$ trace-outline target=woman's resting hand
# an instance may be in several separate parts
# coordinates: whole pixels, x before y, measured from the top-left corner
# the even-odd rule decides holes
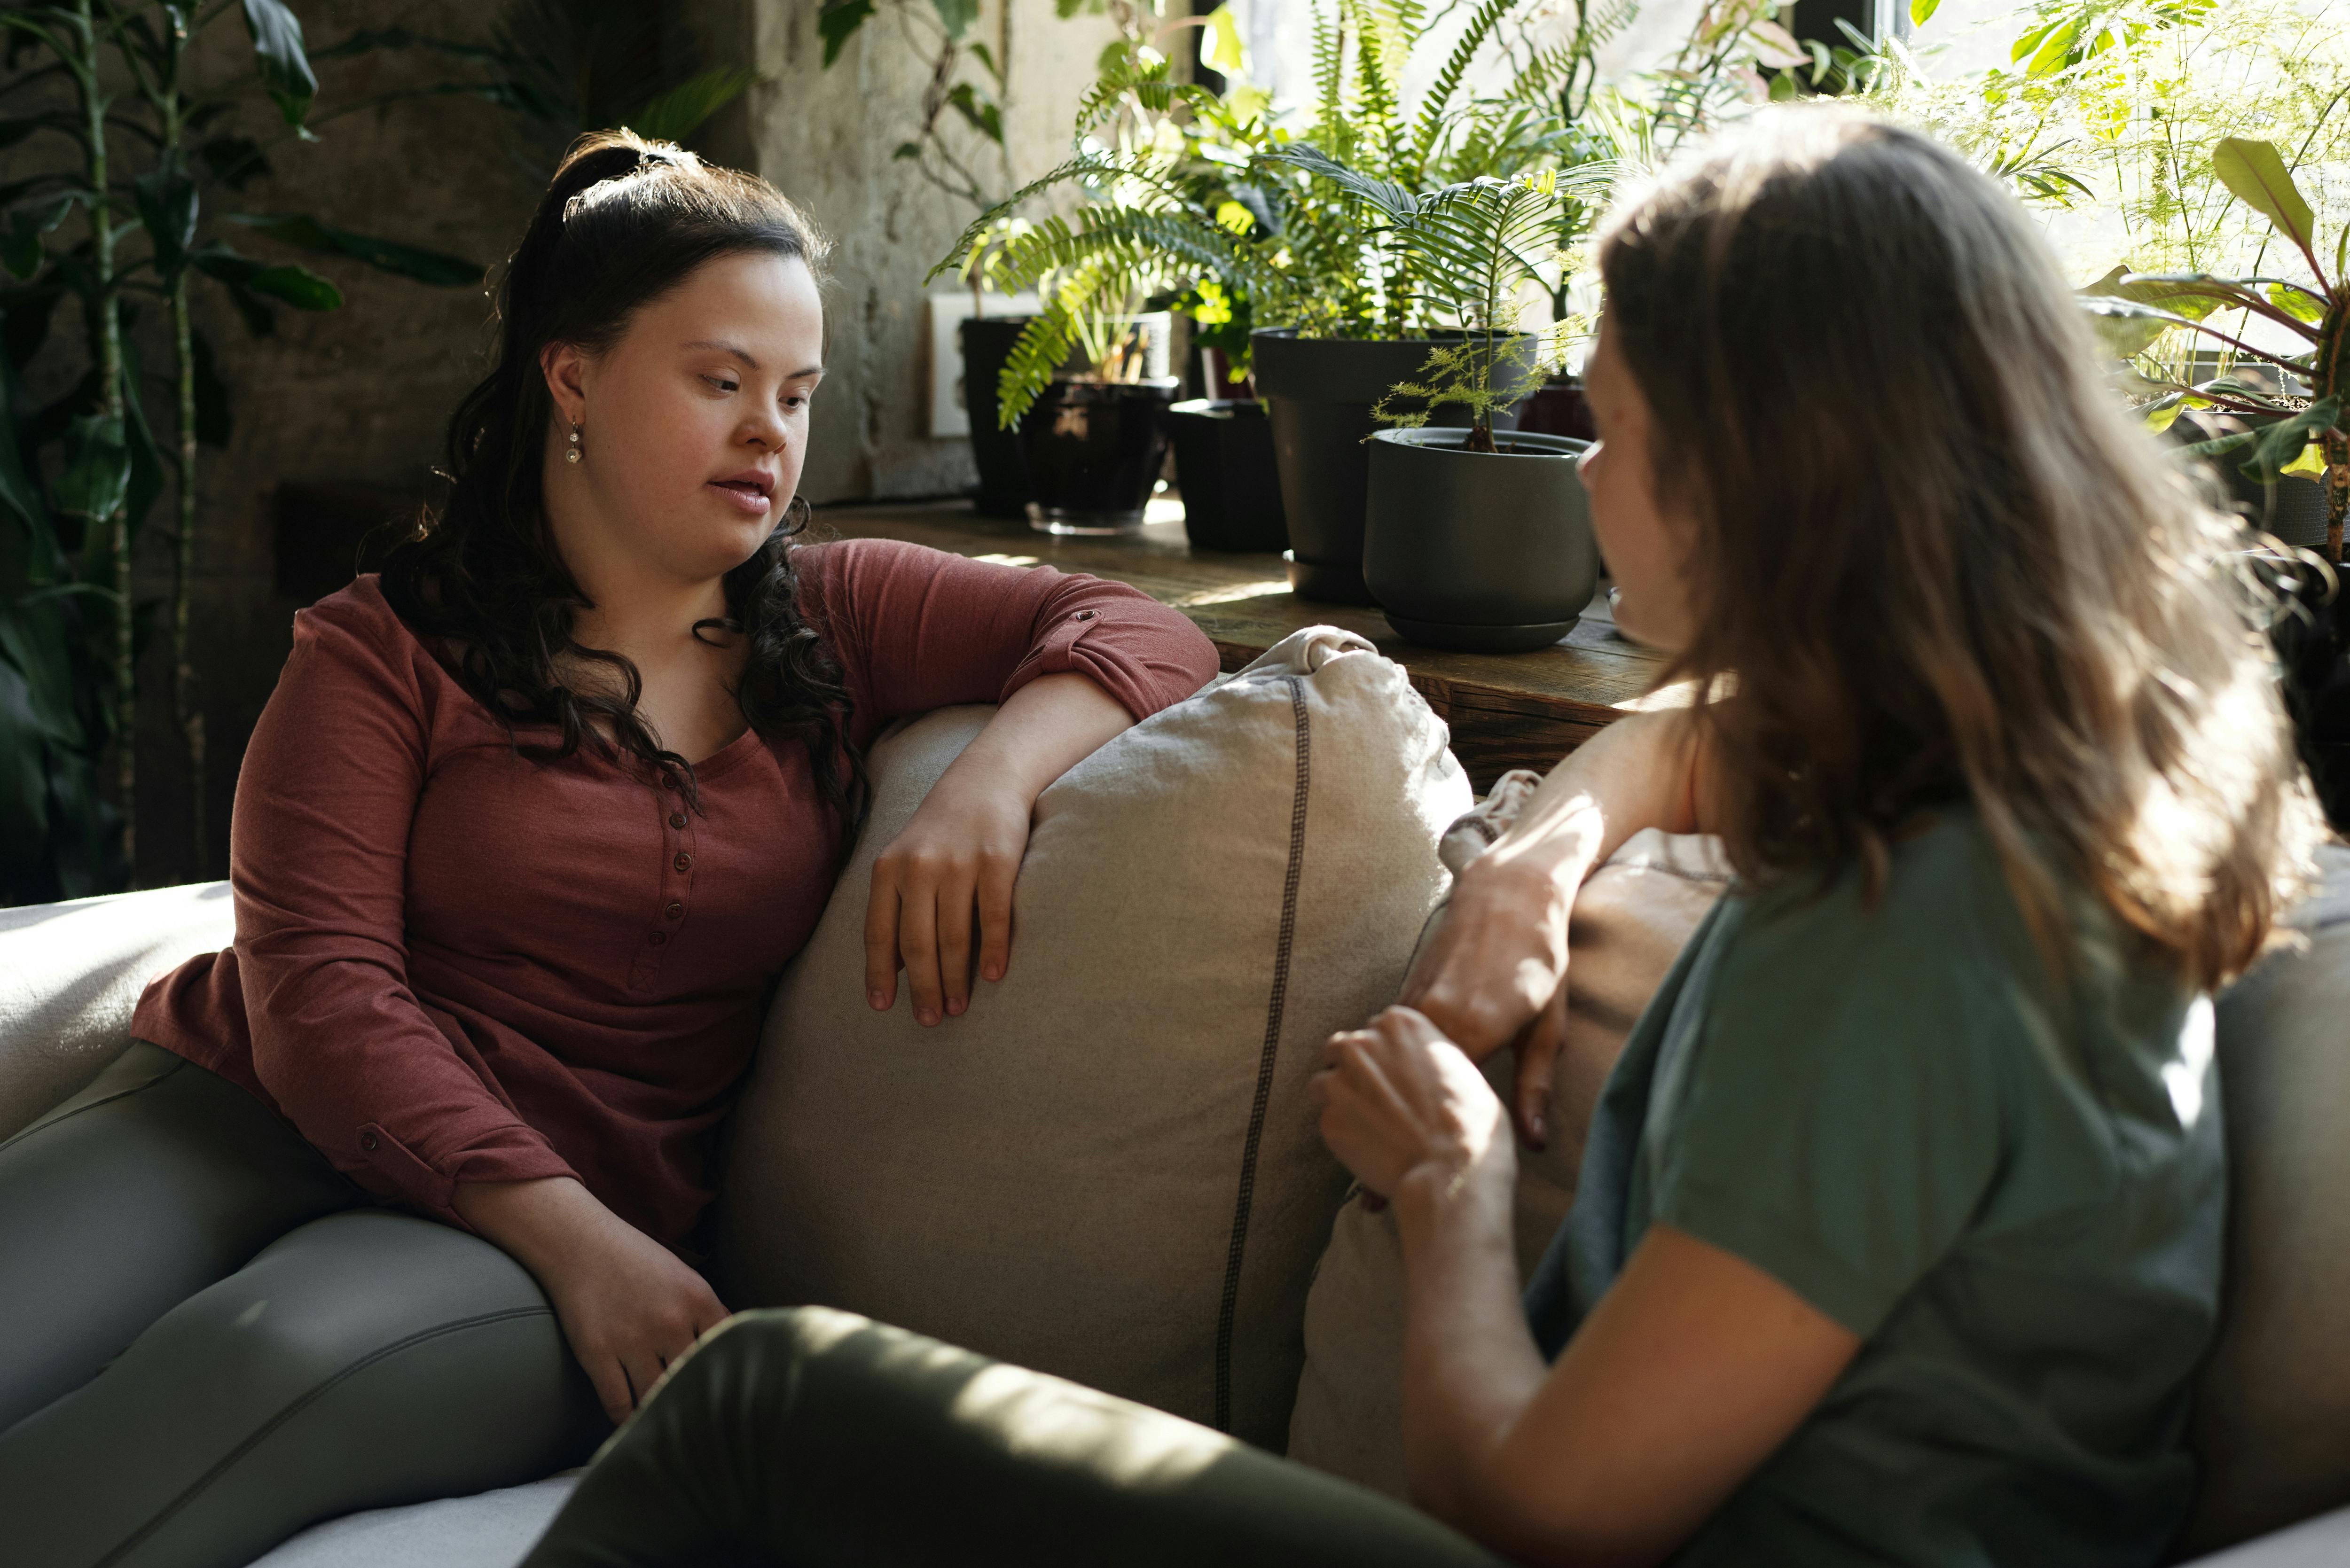
[[[1064,672],[1038,677],[1010,697],[934,785],[912,817],[876,861],[865,928],[867,994],[871,1007],[885,1011],[895,1003],[898,969],[905,968],[916,1020],[928,1027],[968,1010],[974,970],[992,981],[1008,973],[1012,941],[1013,895],[1036,798],[1064,773],[1135,722],[1120,703],[1083,674]]]
[[[915,1016],[925,1026],[963,1012],[969,1005],[974,967],[990,981],[1001,980],[1009,966],[1014,887],[1026,844],[1034,796],[1016,782],[1003,782],[978,770],[949,771],[874,864],[866,931],[868,999],[878,1010],[893,1004],[898,968],[905,968]]]
[[[661,1245],[615,1215],[575,1179],[566,1177],[526,1181],[460,1185],[454,1206],[466,1221],[531,1270],[550,1300],[567,1340],[615,1425],[626,1420],[669,1365],[730,1314],[702,1276]]]
[[[1420,1181],[1451,1192],[1471,1182],[1492,1182],[1506,1195],[1515,1177],[1515,1153],[1503,1108],[1478,1068],[1421,1013],[1399,1005],[1384,1010],[1366,1029],[1334,1034],[1323,1048],[1323,1066],[1309,1083],[1324,1140],[1370,1194],[1390,1199],[1408,1184]]]
[[[1565,1032],[1569,919],[1573,893],[1549,866],[1523,855],[1497,860],[1492,851],[1465,867],[1455,881],[1448,907],[1400,991],[1399,1004],[1418,1012],[1474,1063],[1504,1045],[1514,1045],[1517,1063],[1512,1106],[1520,1133],[1536,1148],[1547,1141],[1544,1116]]]

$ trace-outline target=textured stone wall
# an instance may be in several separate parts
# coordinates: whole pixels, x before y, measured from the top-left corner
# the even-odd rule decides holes
[[[823,68],[814,0],[768,0],[733,11],[763,81],[749,94],[737,134],[747,140],[751,165],[803,206],[835,240],[826,382],[816,400],[804,491],[815,502],[959,492],[975,478],[965,441],[928,435],[929,331],[922,278],[976,213],[892,155],[914,132],[929,63],[886,15],[867,25],[829,70]],[[1058,19],[1052,0],[987,0],[977,32],[1007,65],[1005,133],[1013,183],[1033,180],[1068,155],[1071,119],[1102,47],[1116,35],[1105,17]],[[987,157],[974,165],[1001,182],[1002,166]]]

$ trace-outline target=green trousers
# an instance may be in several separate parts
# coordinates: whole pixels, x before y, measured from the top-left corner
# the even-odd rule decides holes
[[[1386,1497],[1287,1461],[1180,1418],[841,1312],[806,1308],[739,1314],[674,1366],[639,1412],[604,1449],[524,1568],[609,1568],[764,1563],[820,1568],[835,1564],[1105,1564],[1205,1568],[1498,1568],[1501,1559],[1425,1515]]]

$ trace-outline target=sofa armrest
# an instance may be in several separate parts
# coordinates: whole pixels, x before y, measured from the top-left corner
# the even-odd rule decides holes
[[[36,906],[0,909],[0,1138],[5,1138],[86,1085],[126,1046],[132,1011],[148,982],[192,956],[229,946],[235,933],[228,884],[213,882]]]

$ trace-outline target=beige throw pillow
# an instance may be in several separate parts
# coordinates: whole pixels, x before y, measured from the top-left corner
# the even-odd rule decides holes
[[[872,861],[992,711],[968,708],[932,713],[873,748],[874,814],[808,948],[784,979],[732,1137],[719,1242],[731,1306],[814,1303],[844,1308],[1159,1407],[1279,1449],[1301,1365],[1304,1294],[1347,1183],[1318,1136],[1305,1088],[1325,1039],[1392,1000],[1419,933],[1448,882],[1435,843],[1471,798],[1444,729],[1398,666],[1354,634],[1321,627],[1293,634],[1241,673],[1129,730],[1073,770],[1041,797],[1016,895],[1013,969],[1002,983],[980,986],[969,1013],[928,1031],[912,1023],[906,1000],[878,1014],[862,999],[862,930]]]
[[[1551,1135],[1544,1151],[1520,1144],[1515,1234],[1522,1276],[1530,1272],[1570,1209],[1592,1110],[1630,1028],[1701,919],[1727,886],[1728,871],[1713,837],[1668,836],[1650,829],[1637,836],[1583,885],[1571,915],[1567,1034],[1544,1119]],[[1404,1312],[1400,1246],[1391,1210],[1371,1212],[1357,1193],[1342,1209],[1311,1287],[1305,1314],[1306,1356],[1289,1435],[1289,1457],[1399,1498],[1408,1496],[1401,1426]],[[1483,805],[1446,833],[1444,859],[1456,872],[1506,828],[1539,780],[1523,770],[1503,776]],[[1514,1057],[1503,1050],[1485,1062],[1487,1079],[1505,1099],[1512,1094]]]

